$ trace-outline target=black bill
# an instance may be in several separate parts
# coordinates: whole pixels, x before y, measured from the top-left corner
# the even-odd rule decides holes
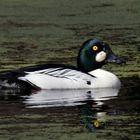
[[[112,52],[110,52],[107,57],[106,62],[110,63],[114,63],[121,64],[126,62],[121,58],[120,58],[117,56]]]

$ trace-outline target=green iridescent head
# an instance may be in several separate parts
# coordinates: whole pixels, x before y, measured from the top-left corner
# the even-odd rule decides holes
[[[82,71],[87,72],[100,68],[105,64],[108,62],[112,62],[117,63],[119,64],[124,62],[124,61],[117,57],[112,51],[110,47],[107,43],[105,43],[99,39],[90,39],[83,43],[83,44],[80,50],[78,55],[77,60],[78,69]]]

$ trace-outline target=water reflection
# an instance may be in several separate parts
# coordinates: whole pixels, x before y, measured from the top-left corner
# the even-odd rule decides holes
[[[80,116],[81,123],[92,132],[94,132],[98,129],[96,128],[103,128],[105,124],[106,118],[106,106],[104,105],[104,101],[107,100],[118,97],[117,96],[119,91],[119,89],[111,88],[107,88],[103,89],[99,89],[87,90],[89,89],[81,90],[43,90],[34,92],[29,96],[24,96],[24,101],[23,101],[28,108],[33,108],[52,107],[58,107],[71,106],[75,106],[79,108]]]
[[[70,90],[48,90],[32,91],[4,90],[0,90],[0,123],[2,124],[1,131],[4,135],[15,134],[15,133],[24,131],[31,135],[33,131],[36,134],[37,131],[42,134],[42,129],[44,133],[44,136],[52,134],[56,136],[57,134],[61,135],[66,134],[75,135],[79,134],[80,135],[87,134],[87,130],[91,132],[99,132],[94,135],[102,135],[103,140],[105,135],[108,139],[108,135],[110,135],[110,139],[114,139],[114,135],[118,140],[121,136],[120,131],[121,133],[124,129],[128,132],[125,134],[133,139],[138,136],[139,130],[139,125],[140,119],[139,114],[140,110],[139,79],[129,79],[123,80],[124,86],[120,89],[114,89],[110,88],[106,89],[100,89]],[[31,131],[28,132],[30,127]],[[23,126],[22,128],[19,126]],[[8,130],[9,125],[9,132]]]
[[[26,109],[38,109],[38,113],[43,108],[48,109],[46,108],[51,108],[55,109],[56,112],[58,108],[62,109],[69,107],[75,109],[73,108],[78,108],[78,112],[74,112],[74,113],[79,114],[79,119],[82,125],[84,126],[92,132],[94,132],[99,128],[103,128],[105,124],[106,120],[106,113],[107,113],[106,109],[108,108],[104,103],[105,100],[115,99],[118,95],[119,89],[113,88],[106,88],[104,89],[97,89],[71,90],[43,90],[31,92],[27,91],[23,91],[7,90],[0,91],[0,99],[1,101],[5,101],[7,103],[14,102],[18,102],[17,107],[19,103],[20,104],[23,104]],[[66,115],[69,112],[65,112]]]
[[[35,108],[50,107],[67,106],[75,106],[85,104],[86,101],[94,100],[95,101],[97,105],[101,105],[104,103],[101,101],[106,100],[108,100],[112,98],[117,97],[119,89],[113,88],[107,88],[103,89],[96,89],[90,90],[86,89],[82,90],[42,90],[34,92],[31,95],[27,96],[23,96],[24,100],[24,102],[26,105],[26,107]]]
[[[88,102],[87,101],[85,105],[83,105],[79,106],[79,107],[81,118],[82,123],[92,132],[94,132],[98,129],[96,128],[100,129],[98,128],[104,128],[106,121],[106,117],[107,113],[106,110],[108,107],[104,105],[103,105],[103,101],[102,104],[102,105],[98,105],[98,100],[97,102],[91,101]]]

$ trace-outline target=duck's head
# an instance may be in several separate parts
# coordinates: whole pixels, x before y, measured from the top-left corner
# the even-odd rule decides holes
[[[79,52],[78,56],[77,65],[78,63],[78,68],[82,71],[87,72],[100,68],[105,64],[109,62],[111,62],[119,64],[124,63],[124,61],[116,56],[113,52],[110,47],[107,43],[105,43],[99,39],[90,39],[83,43],[83,44]]]

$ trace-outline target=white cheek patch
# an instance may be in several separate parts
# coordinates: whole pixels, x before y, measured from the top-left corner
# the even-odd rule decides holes
[[[103,51],[102,51],[98,53],[97,54],[95,58],[97,62],[101,62],[105,60],[106,58],[106,53]]]

